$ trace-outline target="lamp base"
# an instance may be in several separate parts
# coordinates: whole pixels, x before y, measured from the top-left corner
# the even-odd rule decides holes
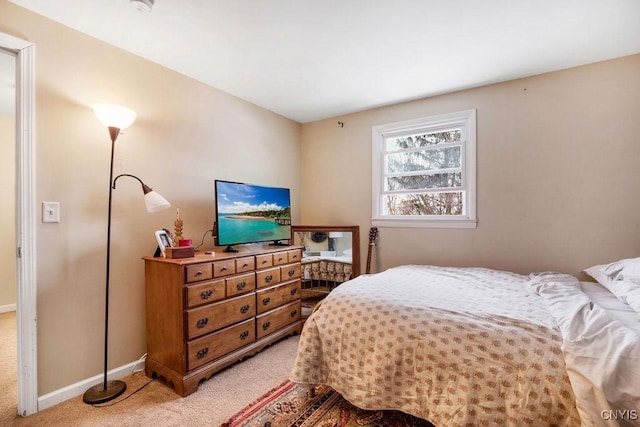
[[[126,383],[118,380],[107,381],[107,386],[105,390],[104,383],[97,384],[86,391],[83,396],[83,401],[88,404],[98,404],[107,402],[114,399],[123,394],[126,389]]]

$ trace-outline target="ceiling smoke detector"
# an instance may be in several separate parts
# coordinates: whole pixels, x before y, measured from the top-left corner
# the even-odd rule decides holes
[[[134,6],[138,11],[145,12],[151,12],[152,8],[154,4],[154,0],[130,0],[130,5]]]

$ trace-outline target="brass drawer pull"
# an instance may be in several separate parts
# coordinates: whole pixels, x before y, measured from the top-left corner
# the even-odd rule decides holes
[[[226,268],[228,267],[224,266],[219,270],[222,272],[226,271],[228,269]]]
[[[270,302],[270,297],[266,297],[265,299],[264,297],[262,301],[263,305],[268,305]]]
[[[199,270],[199,272],[198,270],[195,274],[195,276],[199,276],[203,274],[203,272]]]
[[[271,275],[269,275],[265,277],[265,282],[269,283],[270,282],[273,280],[273,276]]]
[[[201,299],[206,300],[211,297],[211,296],[213,292],[212,290],[205,290],[207,291],[203,291],[201,294],[200,293]]]
[[[240,339],[242,340],[246,339],[249,335],[249,332],[250,331],[247,330],[243,331],[240,335]]]
[[[250,308],[250,304],[249,306],[248,304],[243,306],[240,309],[241,313],[243,313],[243,314],[248,312]]]
[[[297,314],[297,310],[292,310],[290,313],[291,317],[295,317]]]
[[[236,286],[239,291],[244,289],[246,286],[246,282],[241,282],[236,285]]]
[[[268,261],[267,260],[263,260],[262,262],[263,266],[265,263],[266,265]]]
[[[197,328],[204,328],[208,323],[209,318],[202,318],[204,319],[199,319],[196,324],[197,326]]]
[[[284,258],[280,257],[281,258],[278,258],[279,263],[281,260],[282,262]]]
[[[246,268],[250,266],[249,265],[248,263],[244,263],[242,267],[242,268]]]
[[[262,326],[263,330],[267,330],[270,326],[270,322],[268,321],[266,322],[264,322]]]
[[[289,277],[291,277],[295,274],[295,270],[289,270],[288,273]]]
[[[200,358],[204,358],[208,353],[208,347],[205,347],[205,348],[198,351],[197,353],[197,357]]]
[[[297,288],[292,288],[294,289],[291,289],[290,293],[292,294],[290,295],[295,295],[297,292]]]

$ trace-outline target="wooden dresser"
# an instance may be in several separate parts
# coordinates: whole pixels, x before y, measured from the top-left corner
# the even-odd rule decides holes
[[[192,258],[176,259],[145,257],[147,355],[145,367],[146,376],[162,378],[173,385],[178,394],[185,396],[196,391],[200,382],[209,378],[212,374],[261,350],[273,342],[302,330],[300,292],[301,260],[302,248],[298,246],[243,249],[238,253],[224,253],[222,248],[215,248],[215,255],[199,254]]]

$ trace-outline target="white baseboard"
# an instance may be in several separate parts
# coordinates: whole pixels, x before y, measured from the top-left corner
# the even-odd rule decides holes
[[[42,396],[38,396],[38,412],[47,408],[75,397],[81,395],[91,387],[102,382],[104,378],[104,374],[100,374],[73,384]],[[144,362],[140,360],[136,361],[108,371],[107,379],[111,380],[120,379],[131,374],[135,371],[144,369]]]
[[[10,305],[6,305],[0,306],[0,313],[11,312],[16,311],[16,304],[8,304]]]

